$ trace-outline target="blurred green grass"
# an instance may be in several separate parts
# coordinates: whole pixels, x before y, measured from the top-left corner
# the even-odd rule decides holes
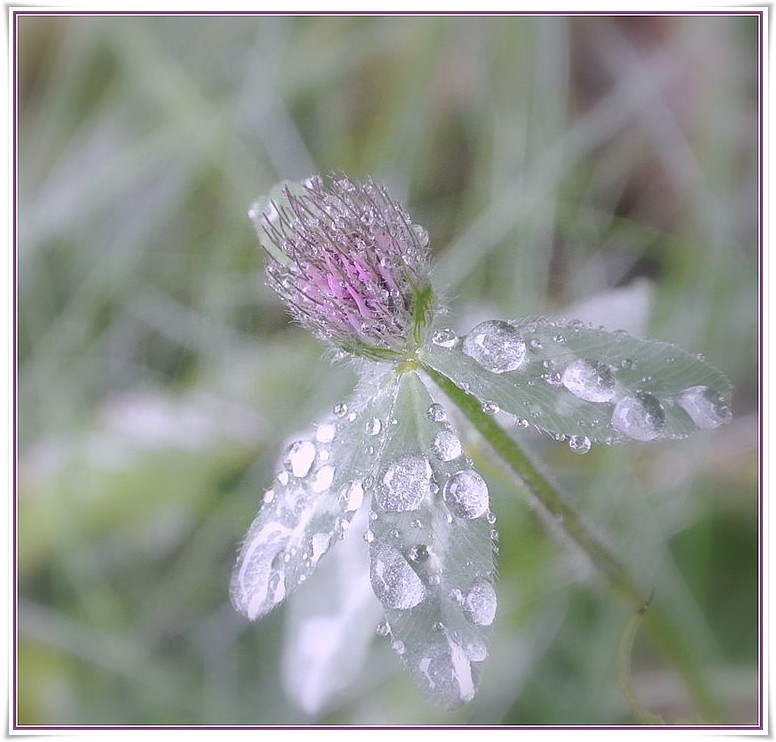
[[[251,201],[278,180],[333,169],[384,180],[431,233],[438,281],[454,308],[449,322],[463,331],[474,317],[563,313],[576,303],[648,278],[653,298],[644,325],[650,335],[703,354],[735,382],[734,423],[684,442],[605,449],[578,458],[557,444],[530,441],[570,498],[669,609],[714,690],[723,721],[757,722],[758,560],[757,24],[752,17],[57,17],[32,14],[19,18],[19,586],[18,723],[26,725],[155,724],[633,724],[617,682],[617,647],[628,613],[566,545],[549,537],[510,482],[473,443],[488,474],[501,534],[499,613],[479,698],[451,715],[426,706],[379,640],[359,686],[319,717],[305,717],[284,698],[279,671],[284,611],[248,627],[228,605],[227,586],[237,546],[253,516],[283,440],[348,393],[351,371],[321,360],[322,347],[292,324],[261,278],[262,264],[245,215]],[[643,703],[672,721],[699,721],[672,673],[645,641],[636,643],[633,684]],[[606,325],[635,318],[608,310]]]

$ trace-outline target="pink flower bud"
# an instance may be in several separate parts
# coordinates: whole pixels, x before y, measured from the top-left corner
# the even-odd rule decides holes
[[[269,260],[266,270],[269,284],[287,305],[294,318],[320,338],[358,355],[385,360],[409,358],[424,339],[436,303],[429,279],[428,235],[422,227],[413,224],[407,212],[390,197],[385,187],[370,180],[358,184],[340,173],[325,177],[315,176],[300,184],[284,183],[254,205],[249,213]]]

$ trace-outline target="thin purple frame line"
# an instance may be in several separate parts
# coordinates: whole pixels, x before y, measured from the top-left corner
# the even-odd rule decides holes
[[[17,191],[18,163],[18,18],[25,16],[163,16],[170,15],[193,16],[204,15],[213,16],[360,15],[379,16],[384,15],[551,16],[560,15],[567,17],[599,15],[608,17],[625,16],[756,16],[758,20],[758,58],[759,64],[758,87],[758,187],[759,319],[759,365],[758,405],[760,417],[759,426],[759,480],[758,494],[759,542],[758,548],[759,570],[759,689],[757,725],[723,726],[671,725],[670,729],[762,729],[764,712],[763,693],[764,670],[762,633],[763,629],[763,458],[762,454],[763,424],[761,387],[763,375],[763,339],[762,302],[764,287],[762,260],[764,246],[763,163],[764,116],[763,87],[764,11],[678,11],[650,12],[626,11],[611,13],[593,11],[569,13],[561,11],[503,13],[494,11],[476,13],[458,12],[413,12],[388,14],[373,12],[352,13],[335,11],[297,14],[284,11],[257,12],[251,11],[57,11],[13,10],[14,23],[12,98],[13,102],[12,223],[12,267],[13,271],[12,350],[12,386],[14,394],[12,417],[13,433],[12,460],[13,501],[12,505],[13,591],[12,634],[15,643],[12,652],[12,679],[16,691],[18,611],[17,538],[16,520],[17,516],[18,440],[17,432],[18,338],[18,287],[17,283],[18,213]],[[179,729],[307,729],[303,726],[208,725],[180,726],[175,725],[153,726],[135,725],[89,726],[18,725],[18,700],[14,691],[14,706],[12,710],[13,729],[28,730],[66,730],[77,729],[114,730],[134,728],[156,730]],[[662,729],[666,727],[624,725],[620,726],[486,726],[481,727],[421,726],[406,726],[401,729],[497,729],[526,728],[547,730],[570,729]],[[312,727],[311,728],[358,729],[354,726]],[[394,729],[398,727],[370,727],[360,728],[379,729]]]

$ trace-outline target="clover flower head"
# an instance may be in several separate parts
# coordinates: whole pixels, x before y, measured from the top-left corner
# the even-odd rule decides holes
[[[405,356],[421,343],[432,318],[435,300],[429,281],[428,234],[422,226],[413,224],[408,214],[389,194],[385,187],[370,180],[359,184],[341,173],[324,176],[313,176],[300,184],[284,183],[268,197],[254,204],[249,214],[256,227],[261,244],[269,258],[266,271],[269,284],[278,294],[296,319],[321,339],[358,355],[382,359]]]

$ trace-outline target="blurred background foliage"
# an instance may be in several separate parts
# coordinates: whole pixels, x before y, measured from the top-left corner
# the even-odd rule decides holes
[[[278,180],[333,169],[384,180],[431,234],[438,282],[453,308],[445,322],[463,332],[480,318],[562,313],[678,343],[722,369],[735,383],[733,423],[683,442],[599,448],[580,458],[559,444],[520,433],[573,502],[671,614],[716,698],[719,719],[732,724],[758,722],[758,477],[757,20],[741,16],[565,17],[101,17],[28,15],[18,18],[19,246],[18,722],[32,725],[217,724],[634,724],[617,682],[617,647],[630,614],[565,542],[551,535],[477,439],[471,449],[489,480],[501,535],[498,619],[479,697],[467,707],[445,714],[420,700],[381,636],[352,687],[309,716],[294,707],[281,682],[285,608],[250,626],[228,605],[227,586],[237,547],[267,486],[282,442],[345,396],[354,382],[350,369],[325,361],[320,344],[290,322],[262,280],[262,261],[245,214],[250,203]],[[633,654],[633,689],[642,704],[672,722],[702,723],[670,665],[639,635]]]

